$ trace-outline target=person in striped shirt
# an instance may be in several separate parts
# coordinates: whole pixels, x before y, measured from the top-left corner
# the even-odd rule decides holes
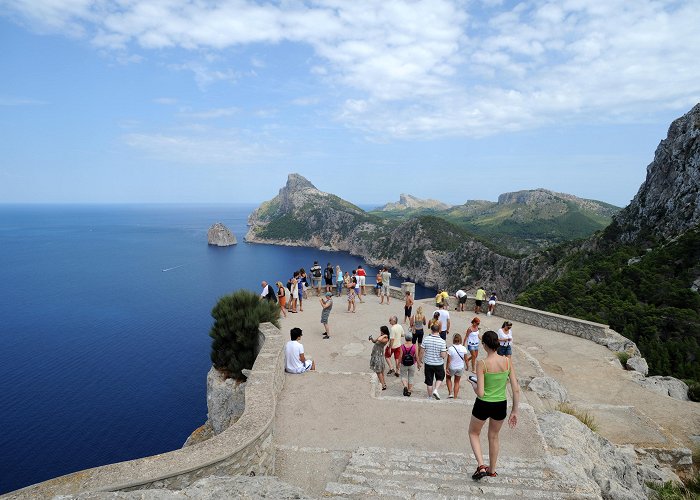
[[[431,325],[431,333],[424,338],[418,353],[418,370],[424,363],[425,382],[427,389],[428,398],[434,398],[440,401],[440,396],[438,392],[439,387],[445,378],[445,369],[444,365],[447,354],[446,343],[440,336],[440,328],[439,323]]]

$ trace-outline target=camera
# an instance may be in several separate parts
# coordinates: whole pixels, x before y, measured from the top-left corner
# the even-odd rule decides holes
[[[371,334],[368,338],[369,341],[372,341],[373,340],[373,336]]]

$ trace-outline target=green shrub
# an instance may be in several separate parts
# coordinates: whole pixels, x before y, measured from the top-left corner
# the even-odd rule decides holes
[[[689,387],[688,392],[688,396],[690,400],[696,402],[700,402],[700,382],[692,380],[687,379],[683,381],[685,381]]]
[[[567,403],[559,403],[556,408],[560,412],[571,415],[575,417],[585,425],[593,432],[597,432],[599,427],[593,415],[588,412],[578,410],[571,405]]]
[[[626,368],[626,364],[630,357],[629,353],[623,351],[621,352],[617,352],[616,354],[622,366]]]
[[[687,481],[682,485],[670,481],[662,484],[647,482],[647,486],[654,492],[650,498],[654,498],[660,500],[692,500],[700,498],[700,473],[696,473],[694,477]]]
[[[251,369],[255,360],[258,343],[260,323],[271,322],[279,328],[279,306],[275,303],[260,299],[259,295],[254,292],[246,290],[238,290],[232,294],[221,297],[211,312],[214,323],[208,335],[212,338],[211,359],[214,367],[225,373],[228,378],[234,378],[238,380],[245,380],[242,369]]]

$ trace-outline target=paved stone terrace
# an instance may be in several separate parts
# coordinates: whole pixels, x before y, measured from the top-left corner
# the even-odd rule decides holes
[[[475,395],[469,383],[463,382],[458,400],[447,400],[446,386],[441,388],[442,401],[427,400],[421,371],[411,398],[403,397],[400,378],[387,377],[388,390],[382,392],[368,366],[372,344],[368,340],[394,314],[403,322],[403,301],[393,298],[389,305],[380,305],[375,295],[366,296],[364,304],[357,302],[356,313],[346,313],[347,302],[344,296],[334,298],[334,308],[330,316],[331,340],[322,340],[321,309],[318,299],[311,293],[302,313],[289,314],[280,323],[284,335],[294,326],[302,328],[306,355],[317,362],[317,373],[287,376],[276,415],[276,475],[314,496],[337,494],[379,494],[386,485],[370,489],[367,484],[337,485],[362,479],[351,470],[368,448],[381,456],[396,456],[396,461],[424,454],[449,454],[451,466],[463,462],[456,474],[470,475],[475,467],[467,435],[467,427]],[[514,364],[519,377],[533,377],[544,373],[555,378],[566,387],[572,403],[578,408],[592,412],[598,421],[600,434],[617,444],[670,448],[693,445],[689,436],[700,433],[700,416],[694,403],[683,402],[645,390],[633,380],[634,374],[621,369],[614,354],[603,346],[569,335],[514,322]],[[539,431],[536,413],[553,409],[554,403],[540,399],[532,392],[522,391],[521,421],[515,430],[504,427],[501,433],[500,477],[507,484],[520,476],[519,468],[545,461],[548,451]],[[464,332],[474,312],[451,311],[451,334]],[[481,316],[481,331],[497,330],[505,318]],[[414,310],[421,304],[427,317],[435,310],[433,299],[415,301]],[[534,487],[527,496],[541,490],[546,498],[546,487]],[[518,483],[511,494],[528,488]],[[542,469],[534,475],[547,476],[547,471]],[[417,491],[429,496],[429,488]],[[579,492],[572,497],[586,496],[586,492]],[[482,445],[487,449],[484,431]]]

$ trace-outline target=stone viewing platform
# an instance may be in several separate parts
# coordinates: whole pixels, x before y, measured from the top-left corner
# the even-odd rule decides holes
[[[281,333],[269,325],[261,327],[262,348],[245,388],[245,410],[241,418],[222,433],[200,443],[165,454],[79,472],[13,492],[2,498],[48,498],[58,495],[83,498],[212,498],[218,492],[234,498],[257,492],[276,498],[363,497],[426,498],[644,498],[643,480],[667,480],[690,466],[690,450],[700,436],[699,404],[672,398],[642,387],[640,372],[623,370],[613,349],[637,349],[604,326],[499,302],[494,316],[481,315],[481,332],[498,329],[505,318],[513,322],[514,364],[522,390],[521,416],[517,429],[502,429],[498,477],[475,482],[469,479],[476,465],[468,442],[467,429],[475,394],[465,380],[458,400],[447,400],[444,385],[442,401],[427,400],[420,371],[411,398],[403,397],[400,379],[387,375],[388,390],[382,391],[368,364],[372,345],[368,340],[393,314],[403,321],[402,291],[395,287],[390,305],[379,305],[377,296],[367,295],[354,313],[348,313],[346,296],[336,297],[330,317],[331,339],[322,340],[321,305],[311,289],[303,311],[281,320]],[[306,356],[316,361],[318,371],[296,376],[282,373],[282,348],[294,326],[302,328]],[[595,418],[599,432],[593,433],[575,418],[554,410],[563,401]],[[454,298],[451,302],[451,333],[463,334],[474,312],[454,312]],[[429,316],[435,308],[433,298],[415,301]],[[481,439],[486,452],[486,432]]]

